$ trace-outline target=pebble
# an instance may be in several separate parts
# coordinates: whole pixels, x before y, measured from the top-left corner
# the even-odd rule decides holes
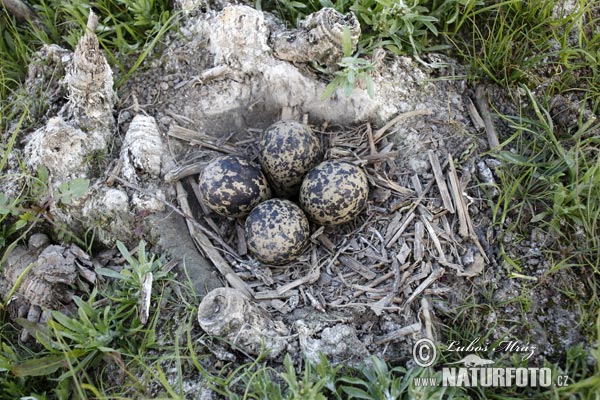
[[[537,258],[530,258],[527,260],[527,264],[533,266],[538,265],[540,262],[541,261]]]

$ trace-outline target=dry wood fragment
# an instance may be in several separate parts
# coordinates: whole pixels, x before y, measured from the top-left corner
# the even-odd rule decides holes
[[[400,268],[401,271],[405,271],[407,270],[409,271],[415,268],[416,268],[416,266],[421,264],[421,262],[417,261],[416,261],[412,263],[407,263],[403,264]]]
[[[317,246],[313,245],[311,246],[310,263],[311,267],[314,268],[318,267],[318,261]]]
[[[435,230],[431,224],[427,219],[422,216],[421,215],[421,220],[423,223],[432,241],[438,252],[438,256],[441,260],[446,261],[446,257],[442,247],[439,239],[435,231]]]
[[[384,136],[385,133],[399,122],[405,119],[415,116],[430,115],[433,113],[432,110],[426,109],[419,109],[399,114],[387,123],[381,128],[376,131],[373,138],[376,143],[380,141]]]
[[[472,122],[477,132],[482,132],[485,128],[485,124],[479,113],[476,108],[473,102],[470,98],[467,98],[467,109]]]
[[[317,236],[317,238],[326,249],[333,253],[335,250],[335,246],[333,242],[325,235],[323,234],[321,234]]]
[[[428,219],[429,222],[432,223],[432,227],[436,233],[437,237],[442,239],[446,242],[455,243],[455,241],[452,235],[452,232],[448,232],[448,231],[441,227],[440,227],[438,223],[434,223],[433,221]],[[443,224],[445,219],[446,221],[447,219],[444,214],[439,220]]]
[[[216,138],[173,124],[169,127],[168,136],[187,141],[187,142],[201,146],[213,150],[228,154],[232,154],[241,155],[240,150],[234,146],[226,144],[218,144]]]
[[[341,263],[366,279],[371,280],[375,278],[378,275],[372,271],[367,267],[362,264],[351,257],[346,255],[340,255],[338,258]]]
[[[395,182],[391,180],[374,173],[369,176],[371,178],[374,184],[387,188],[397,193],[402,196],[410,196],[414,194],[412,190],[405,188]]]
[[[432,150],[428,150],[428,155],[436,181],[444,206],[450,213],[454,213],[454,207],[447,187],[439,160],[437,156]]]
[[[352,283],[347,283],[345,279],[341,282],[343,283],[349,288],[360,291],[362,295],[363,294],[365,293],[384,294],[389,294],[390,290],[391,289],[387,286],[380,288],[375,288],[363,285]]]
[[[401,264],[405,264],[411,252],[410,248],[404,241],[401,246],[400,250],[396,256],[397,261]]]
[[[421,300],[421,312],[423,316],[424,323],[425,329],[425,335],[429,340],[434,340],[433,332],[432,327],[433,326],[431,316],[431,306],[428,301],[424,296]]]
[[[443,228],[443,235],[448,238],[446,239],[456,244],[456,242],[453,231],[448,220],[447,216],[445,214],[440,216],[440,220],[442,224]]]
[[[188,176],[200,174],[204,169],[207,163],[208,162],[195,162],[190,164],[178,167],[175,168],[167,172],[164,176],[164,182],[171,183],[180,180]]]
[[[325,227],[323,226],[319,226],[312,234],[310,238],[310,240],[314,242],[320,235],[324,233]]]
[[[414,226],[415,230],[414,232],[413,255],[415,261],[419,261],[423,259],[424,251],[423,239],[424,237],[424,225],[421,221],[417,221]]]
[[[420,204],[424,197],[428,192],[431,188],[435,182],[435,178],[431,179],[422,191],[418,198],[416,199],[410,207],[408,213],[414,213],[414,211]],[[386,233],[386,238],[390,233],[390,229],[388,226],[388,230]],[[447,159],[442,166],[444,169],[447,164]],[[388,247],[393,243],[390,239],[390,241],[386,247]]]
[[[404,309],[410,305],[415,298],[429,286],[434,282],[440,278],[444,273],[444,269],[438,268],[433,270],[429,276],[418,286],[406,301],[403,306]]]
[[[359,161],[356,162],[357,164],[362,165],[369,163],[371,163],[381,161],[387,159],[395,159],[401,153],[398,151],[390,151],[388,152],[382,152],[375,154],[361,156]]]
[[[242,227],[240,223],[236,223],[235,228],[236,228],[237,242],[237,251],[239,256],[243,256],[247,254],[247,244],[246,244],[244,228]]]
[[[407,326],[385,335],[375,339],[373,344],[379,345],[390,342],[408,335],[420,332],[421,328],[421,323],[416,323]]]
[[[393,285],[391,291],[388,291],[386,295],[381,299],[375,303],[370,306],[377,316],[381,315],[385,307],[389,306],[389,304],[393,301],[394,297],[398,291],[401,279],[400,269],[398,261],[396,257],[392,257],[392,267],[394,274],[394,280]]]
[[[453,269],[457,271],[457,276],[464,276],[464,269],[462,265],[457,264],[446,261],[448,260],[443,259],[443,260],[438,258],[437,261],[442,265]]]
[[[263,291],[254,293],[254,299],[258,301],[278,299],[285,298],[289,298],[293,296],[297,296],[299,294],[298,290],[289,290],[284,293],[280,293],[276,290],[267,290]]]
[[[401,211],[396,211],[392,219],[387,226],[384,239],[386,243],[390,241],[393,236],[395,235],[396,231],[400,228],[403,215]]]
[[[437,287],[435,288],[429,288],[424,291],[425,296],[426,295],[437,296],[442,296],[447,294],[448,293],[453,291],[453,289],[449,287]]]
[[[449,165],[448,169],[450,169],[448,173],[451,191],[454,201],[456,205],[456,212],[458,216],[459,220],[459,235],[463,238],[469,237],[469,231],[467,221],[468,210],[466,209],[466,205],[462,193],[461,188],[458,177],[453,160],[452,156],[450,153],[448,156]]]
[[[420,194],[424,191],[423,190],[419,177],[416,174],[411,177],[411,182],[415,191],[417,195],[422,195]]]
[[[113,160],[109,166],[108,170],[109,170],[107,179],[105,180],[106,185],[110,187],[114,185],[115,177],[119,175],[121,170],[122,164],[122,162],[120,158],[119,159]]]
[[[187,184],[191,187],[197,201],[197,204],[199,204],[203,214],[208,216],[211,212],[203,200],[203,196],[198,181],[195,177],[189,176],[186,179]],[[219,230],[212,227],[215,232]]]
[[[252,292],[245,282],[238,277],[229,264],[221,255],[209,239],[197,226],[197,224],[193,224],[187,217],[186,222],[191,236],[196,244],[201,250],[211,261],[218,270],[232,287],[238,290],[248,297],[253,297]],[[176,182],[176,186],[177,196],[180,207],[185,214],[191,216],[191,210],[187,201],[187,194],[180,182]]]
[[[144,326],[147,322],[149,317],[149,313],[151,298],[151,294],[153,282],[153,276],[152,272],[147,272],[143,278],[142,287],[140,293],[140,306],[139,315],[140,321]]]
[[[391,271],[375,279],[363,288],[373,288],[385,281],[394,276],[394,271]],[[360,291],[353,294],[353,298],[356,298],[360,296],[366,292],[364,290],[360,290]]]
[[[487,103],[485,90],[483,86],[479,85],[476,89],[475,94],[475,101],[485,126],[486,135],[489,147],[492,149],[499,147],[499,140],[492,121],[490,112]]]
[[[465,220],[466,228],[461,226],[460,227],[460,232],[461,236],[465,237],[467,236],[463,236],[463,230],[466,230],[468,237],[474,242],[485,261],[489,263],[489,259],[485,253],[484,249],[479,241],[473,226],[473,224],[468,211],[468,207],[465,201],[461,191],[458,189],[458,198],[460,202],[461,207],[461,211]],[[451,179],[456,181],[453,185],[453,187],[456,183],[456,187],[460,188],[460,186],[455,167],[451,155],[448,159]],[[460,222],[460,213],[459,215],[459,224]]]
[[[165,113],[179,123],[182,124],[194,125],[195,121],[183,115],[178,114],[166,108]]]
[[[420,264],[421,268],[420,268],[419,272],[413,275],[407,280],[406,284],[409,285],[413,283],[414,282],[419,282],[426,278],[429,274],[432,268],[431,269],[431,264],[428,262],[421,262]]]
[[[403,222],[399,228],[393,236],[388,242],[386,246],[388,248],[398,240],[415,217],[415,215],[414,210],[413,210],[406,216]]]
[[[323,313],[327,312],[326,311],[325,309],[318,299],[308,291],[303,291],[313,307],[319,311]]]
[[[293,120],[294,118],[294,112],[293,108],[288,106],[284,106],[281,110],[280,117],[281,120]]]
[[[370,123],[367,123],[367,135],[370,152],[371,155],[375,155],[378,154],[378,153],[373,136],[373,134]]]
[[[277,289],[277,293],[281,295],[292,289],[293,289],[304,284],[310,284],[315,282],[319,279],[320,275],[320,268],[316,268],[308,274],[301,278],[297,279],[282,286]]]

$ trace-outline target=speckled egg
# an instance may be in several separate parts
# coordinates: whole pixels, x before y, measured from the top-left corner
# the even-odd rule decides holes
[[[295,204],[288,200],[280,199],[271,199],[260,204],[251,211],[245,222],[245,232],[248,249],[255,258],[266,264],[281,265],[287,263],[300,255],[307,245],[310,234],[309,223],[303,211]]]
[[[347,222],[355,218],[366,206],[369,189],[366,175],[359,167],[347,162],[332,160],[321,163],[307,174],[300,189],[300,205],[313,222],[323,225],[335,225]]]
[[[226,155],[215,159],[208,164],[199,178],[199,187],[202,194],[202,201],[209,208],[219,214],[224,216],[239,217],[247,215],[255,206],[271,197],[271,191],[267,179],[258,166],[240,156]]]
[[[258,144],[259,150],[258,159],[274,190],[280,197],[287,198],[297,195],[303,179],[307,172],[320,162],[322,155],[319,139],[306,124],[291,120],[277,121],[264,131]]]

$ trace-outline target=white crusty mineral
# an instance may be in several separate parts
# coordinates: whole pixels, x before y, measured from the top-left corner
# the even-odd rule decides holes
[[[352,325],[340,324],[323,329],[320,334],[320,338],[313,337],[314,332],[308,327],[304,321],[300,320],[296,322],[300,347],[304,355],[311,363],[315,364],[319,362],[321,355],[324,355],[335,362],[346,361],[358,361],[363,359],[368,352],[365,345],[358,339],[356,330]]]
[[[88,134],[68,123],[62,117],[55,117],[50,119],[46,125],[34,132],[25,148],[25,153],[29,155],[27,162],[28,167],[34,170],[41,166],[45,166],[48,170],[52,177],[52,183],[57,186],[63,182],[77,177],[88,177],[91,164],[89,156],[97,152],[105,151],[106,143],[104,139],[96,140],[91,140]]]
[[[120,158],[122,165],[122,173],[125,178],[131,182],[136,182],[140,178],[147,176],[151,178],[155,178],[159,177],[161,170],[161,161],[163,150],[163,144],[161,136],[154,118],[149,116],[138,114],[133,119],[125,136],[121,150]]]
[[[208,293],[203,299],[199,306],[198,315],[198,321],[202,329],[209,334],[221,337],[226,339],[236,346],[250,354],[257,355],[264,351],[268,352],[267,357],[274,358],[287,348],[286,337],[289,331],[282,325],[274,322],[267,313],[254,304],[239,291],[232,288],[217,288]]]
[[[8,306],[9,317],[13,320],[17,318],[26,318],[30,323],[44,322],[50,317],[50,311],[61,309],[71,302],[73,293],[72,287],[76,280],[79,271],[86,268],[77,265],[78,259],[89,266],[89,257],[80,249],[74,245],[68,248],[56,245],[49,245],[49,239],[46,235],[37,233],[31,236],[27,247],[21,245],[17,246],[10,252],[0,275],[0,295]],[[23,341],[29,336],[25,329],[20,337]],[[89,274],[81,276],[89,276],[93,281],[96,275],[88,269]]]
[[[86,32],[80,39],[75,50],[72,63],[66,74],[65,79],[69,93],[69,101],[66,106],[69,112],[84,130],[96,135],[103,134],[110,136],[114,127],[113,111],[115,96],[113,89],[113,78],[111,69],[99,46],[99,42],[94,32],[97,25],[97,16],[90,10]]]
[[[114,99],[112,72],[99,47],[98,41],[93,31],[97,23],[97,17],[90,11],[87,31],[79,41],[65,77],[69,100],[57,117],[50,119],[47,125],[32,133],[24,152],[28,155],[28,166],[33,169],[44,166],[50,171],[54,187],[67,180],[77,177],[89,177],[89,172],[95,155],[105,153],[114,131],[114,119],[113,114]]]
[[[301,21],[297,30],[287,30],[276,33],[272,36],[273,49],[276,57],[286,61],[299,62],[306,62],[317,61],[337,70],[337,64],[344,56],[344,30],[348,31],[352,49],[351,54],[355,51],[361,31],[359,22],[354,13],[342,14],[332,8],[326,7],[308,16],[305,20]]]
[[[310,57],[317,56],[324,62],[332,63],[339,58],[340,54],[335,32],[344,28],[334,24],[325,29],[322,21],[328,21],[324,14],[313,18],[309,16],[304,24],[308,27],[292,32],[302,32],[303,40],[299,40],[295,48],[292,42],[287,48],[283,45],[285,34],[293,35],[287,31],[281,32],[279,27],[266,19],[264,13],[247,6],[227,6],[218,15],[200,21],[201,26],[196,27],[201,35],[210,37],[208,48],[214,57],[214,68],[223,65],[229,66],[232,72],[228,77],[229,83],[226,87],[218,82],[214,84],[222,86],[215,96],[203,96],[198,103],[193,103],[194,109],[191,113],[200,113],[204,115],[227,114],[230,120],[250,105],[262,104],[269,109],[280,109],[286,107],[299,110],[321,120],[333,120],[337,123],[348,123],[367,119],[378,105],[371,100],[365,90],[356,88],[349,97],[335,95],[328,99],[322,97],[326,84],[316,79],[304,70],[281,58],[308,61]],[[282,38],[276,41],[278,54],[280,58],[276,58],[269,44],[270,35]],[[345,21],[346,17],[341,14],[332,20]],[[350,26],[355,27],[351,17],[347,22]],[[310,40],[318,40],[310,47]],[[351,34],[355,35],[356,29],[352,27]],[[312,54],[299,55],[306,51]],[[327,56],[335,54],[332,59]],[[206,129],[200,125],[199,129]]]

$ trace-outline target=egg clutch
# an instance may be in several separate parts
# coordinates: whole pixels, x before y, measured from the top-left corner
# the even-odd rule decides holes
[[[199,177],[199,187],[202,195],[200,200],[211,210],[222,216],[239,218],[246,217],[245,232],[248,249],[255,258],[266,264],[283,265],[293,260],[303,252],[310,238],[309,221],[321,225],[331,226],[348,222],[355,218],[366,206],[369,188],[366,175],[360,168],[349,162],[333,160],[322,160],[323,154],[319,139],[307,125],[294,121],[287,120],[277,122],[263,131],[258,143],[258,165],[241,156],[231,155],[219,157],[210,162]],[[290,200],[298,198],[299,206]]]

